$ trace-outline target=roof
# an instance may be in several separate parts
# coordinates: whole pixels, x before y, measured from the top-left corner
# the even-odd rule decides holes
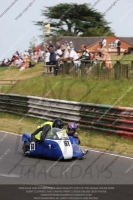
[[[58,40],[63,43],[66,41],[69,43],[71,40],[74,44],[74,46],[75,50],[79,50],[81,45],[83,45],[83,44],[87,46],[89,46],[97,42],[100,42],[102,40],[102,36],[98,37],[77,37],[66,36],[62,37]]]
[[[88,37],[77,37],[67,36],[63,36],[61,37],[57,40],[63,43],[66,41],[69,43],[71,40],[74,44],[74,46],[76,51],[80,50],[81,45],[84,44],[87,46],[89,46],[93,45],[98,42],[100,42],[103,40],[101,39],[105,37],[105,36]],[[118,37],[121,40],[133,46],[133,37]],[[50,37],[45,41],[48,42],[53,39],[52,38],[52,37]],[[112,36],[113,36],[116,37],[115,35],[111,35],[111,36],[107,36],[106,38],[108,38]],[[41,45],[41,50],[43,47],[41,43]]]
[[[130,44],[133,45],[133,37],[118,37],[119,39],[125,41],[125,42]]]

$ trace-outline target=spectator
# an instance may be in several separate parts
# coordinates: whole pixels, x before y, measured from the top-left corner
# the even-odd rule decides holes
[[[21,58],[18,58],[15,62],[17,67],[18,65],[20,68],[23,61]]]
[[[68,59],[74,62],[75,67],[77,68],[75,69],[79,71],[80,69],[81,61],[79,61],[79,58],[77,53],[69,47],[66,49],[68,49],[69,55]]]
[[[102,38],[102,48],[106,48],[106,46],[107,40],[104,38]]]
[[[57,51],[60,46],[60,42],[58,41],[57,41],[54,46],[54,50]]]
[[[56,63],[56,55],[54,50],[54,46],[52,45],[49,46],[50,58],[50,65],[55,65]]]
[[[44,45],[45,50],[44,59],[44,64],[47,68],[47,74],[48,72],[48,66],[50,61],[50,57],[49,46],[48,45]]]
[[[127,49],[126,49],[123,54],[124,55],[128,55],[129,54]]]
[[[25,50],[24,53],[19,53],[17,50],[16,53],[12,55],[12,58],[5,59],[2,61],[1,61],[0,65],[3,66],[1,65],[6,66],[15,66],[20,67],[20,70],[26,69],[32,66],[34,66],[33,62],[32,64],[31,61],[32,60],[36,59],[36,55],[35,57],[34,53],[31,53],[31,57],[29,54],[27,50]],[[43,52],[41,51],[39,51],[40,59],[41,60],[43,56]]]
[[[39,51],[38,49],[35,53],[35,62],[37,63],[39,59],[40,55]]]
[[[54,50],[54,46],[52,45],[50,45],[48,49],[45,45],[45,49],[47,52],[48,50],[50,54],[49,59],[50,60],[49,63],[46,64],[51,65],[56,65],[56,55]],[[54,75],[57,75],[58,71],[58,67],[55,67],[54,70]],[[50,71],[51,73],[52,71],[52,67],[49,67]]]
[[[41,48],[39,44],[36,48],[36,51],[39,51]]]
[[[69,45],[72,50],[74,50],[74,45],[72,41],[70,41]]]
[[[62,56],[61,57],[59,60],[60,62],[63,61],[67,60],[68,56],[69,58],[69,53],[67,47],[65,45],[61,45]]]
[[[54,50],[54,46],[52,44],[49,46],[50,58],[50,65],[56,65],[56,55]],[[57,75],[58,73],[58,67],[56,67],[58,66],[54,67],[54,75]],[[50,70],[51,71],[52,71],[51,67]]]
[[[62,55],[63,53],[60,46],[58,46],[58,48],[56,52],[56,60],[58,61]]]
[[[68,42],[66,41],[65,40],[64,44],[67,48],[68,45]]]
[[[94,64],[97,64],[101,62],[99,61],[102,57],[102,54],[99,47],[97,50],[97,54],[95,55],[95,59]]]
[[[15,54],[19,56],[19,52],[17,50]]]
[[[101,50],[102,46],[102,42],[99,42],[99,47]]]
[[[40,62],[42,57],[42,53],[43,54],[41,50],[42,49],[39,49],[38,54],[38,58],[37,62]]]
[[[24,55],[24,56],[28,56],[29,54],[27,50],[25,50]]]
[[[90,55],[89,51],[86,47],[86,45],[81,45],[82,55],[80,58],[82,60],[90,60]]]
[[[48,45],[44,45],[45,51],[44,57],[45,65],[49,65],[48,64],[50,61],[50,57],[49,46]]]
[[[8,57],[6,64],[6,66],[9,66],[11,63],[10,59]]]
[[[33,53],[33,51],[31,47],[28,51],[28,52],[31,56],[31,53]]]
[[[90,50],[92,51],[89,51],[90,56],[90,60],[93,60],[95,56],[95,54],[94,50]]]
[[[97,50],[96,58],[97,57],[101,58],[102,56],[102,54],[99,47]]]
[[[22,63],[21,64],[20,72],[21,71],[25,69],[29,68],[30,64],[30,56],[26,56]]]
[[[53,45],[52,41],[49,41],[49,45]]]
[[[6,66],[5,62],[6,60],[5,58],[2,62],[2,66]]]
[[[100,49],[100,50],[102,54],[102,58],[97,59],[100,60],[106,61],[105,62],[105,64],[106,68],[111,69],[112,68],[112,64],[110,55],[107,53],[107,49],[105,48],[104,48]]]
[[[121,43],[121,41],[117,38],[115,42],[115,43],[117,50],[118,55],[120,55]]]

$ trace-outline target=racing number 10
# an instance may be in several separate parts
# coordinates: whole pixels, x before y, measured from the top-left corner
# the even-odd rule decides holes
[[[64,145],[66,146],[70,146],[69,141],[64,141]]]

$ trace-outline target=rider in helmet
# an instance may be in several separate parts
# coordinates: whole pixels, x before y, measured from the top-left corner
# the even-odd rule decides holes
[[[75,122],[70,122],[69,124],[68,122],[67,128],[67,132],[68,136],[70,136],[74,137],[78,139],[78,144],[80,144],[80,140],[76,131],[77,130],[77,126]],[[85,155],[86,154],[88,153],[88,149],[86,149],[82,148],[82,149]]]
[[[68,122],[67,128],[67,132],[68,136],[76,137],[79,141],[79,145],[80,144],[80,140],[77,133],[76,134],[77,126],[75,122],[70,122],[69,124]]]
[[[35,142],[43,140],[44,141],[47,134],[50,129],[54,128],[58,128],[62,129],[64,126],[64,124],[62,120],[60,119],[55,119],[53,122],[49,121],[44,123],[40,126],[38,126],[36,131],[33,133],[32,132],[31,138],[31,142]]]
[[[53,122],[52,128],[55,128],[53,127],[58,128],[62,129],[64,126],[64,124],[62,120],[60,119],[55,119]]]

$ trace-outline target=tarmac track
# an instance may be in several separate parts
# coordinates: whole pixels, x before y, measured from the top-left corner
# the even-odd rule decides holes
[[[21,136],[4,132],[0,131],[0,184],[34,184],[38,185],[45,184],[125,184],[133,184],[133,157],[128,157],[102,152],[97,151],[90,149],[88,153],[84,158],[80,160],[76,160],[58,161],[41,158],[25,157],[22,153],[22,147]]]

